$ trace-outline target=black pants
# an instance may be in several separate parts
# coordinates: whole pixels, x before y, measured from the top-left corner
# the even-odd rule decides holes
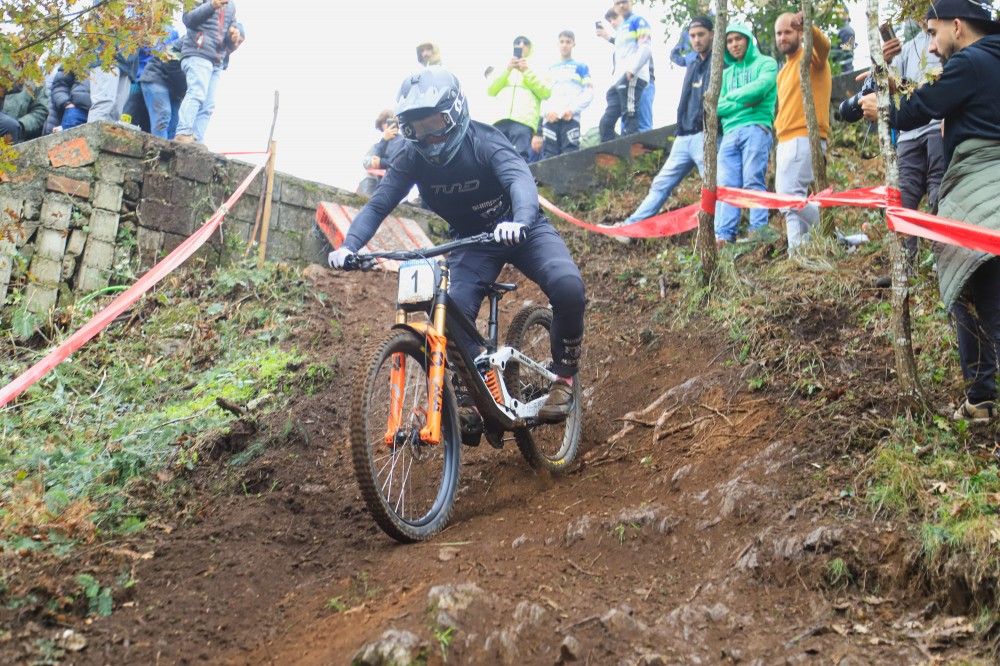
[[[634,75],[628,82],[623,75],[606,93],[607,105],[606,110],[599,123],[601,142],[613,140],[618,136],[615,130],[618,120],[622,119],[622,136],[638,133],[638,110],[643,91],[648,83]]]
[[[548,298],[552,307],[553,317],[551,335],[552,371],[560,376],[571,377],[577,373],[581,353],[586,299],[581,275],[565,244],[552,225],[547,222],[530,227],[526,240],[514,246],[492,245],[478,245],[453,251],[449,258],[451,277],[448,297],[474,322],[487,292],[481,283],[495,281],[504,265],[511,264],[539,286]],[[474,358],[481,350],[466,336],[460,335],[458,340]]]
[[[502,132],[508,139],[518,153],[527,163],[530,149],[531,141],[534,131],[532,128],[519,122],[508,119],[505,119],[495,122],[494,126]]]
[[[566,120],[560,119],[551,123],[547,122],[543,123],[544,155],[547,158],[579,150],[581,137],[580,130],[580,123],[575,120]]]
[[[932,212],[936,211],[940,184],[945,170],[943,139],[939,131],[932,131],[918,138],[899,142],[897,146],[900,192],[903,207],[914,210],[918,209],[920,202],[926,193],[928,207]],[[911,262],[915,260],[918,246],[918,236],[909,236],[903,242]]]
[[[0,113],[0,137],[5,136],[9,136],[12,144],[17,144],[20,140],[21,129],[19,121],[15,118],[5,113]]]
[[[981,265],[972,275],[950,312],[957,335],[959,355],[963,376],[967,384],[966,392],[969,402],[974,403],[997,400],[996,378],[997,374],[998,350],[1000,346],[1000,258],[993,258]]]

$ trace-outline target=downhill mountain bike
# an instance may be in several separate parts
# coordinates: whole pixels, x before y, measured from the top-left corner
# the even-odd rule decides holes
[[[400,261],[395,326],[369,346],[358,369],[352,391],[350,430],[353,467],[365,502],[378,525],[390,536],[404,543],[425,540],[445,528],[452,513],[458,487],[461,443],[477,445],[480,433],[461,433],[454,383],[462,384],[482,419],[482,434],[493,447],[500,448],[509,432],[530,466],[558,473],[566,470],[577,456],[582,422],[581,382],[574,380],[572,410],[561,423],[545,423],[538,417],[556,375],[549,369],[552,310],[539,305],[523,307],[511,322],[503,345],[498,344],[498,309],[503,294],[517,289],[515,284],[483,283],[489,302],[488,334],[483,337],[474,323],[448,299],[449,269],[446,253],[458,248],[495,242],[490,232],[425,249],[351,255],[345,265],[346,270],[371,269],[379,258]],[[474,356],[453,338],[459,328],[476,342],[481,352]]]

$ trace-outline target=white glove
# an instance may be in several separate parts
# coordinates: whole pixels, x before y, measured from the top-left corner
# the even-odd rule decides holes
[[[345,246],[341,246],[340,248],[330,253],[328,257],[329,267],[342,270],[348,257],[355,254],[351,249]]]
[[[510,246],[515,245],[521,241],[522,235],[526,234],[526,228],[524,224],[510,221],[498,223],[493,232],[495,242]]]

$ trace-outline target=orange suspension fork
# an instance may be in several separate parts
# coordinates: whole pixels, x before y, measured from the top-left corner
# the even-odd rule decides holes
[[[392,354],[390,378],[390,405],[388,422],[384,440],[385,446],[392,446],[396,434],[402,423],[403,397],[405,386],[405,355],[401,353]]]
[[[426,333],[429,350],[428,389],[428,405],[426,425],[420,432],[421,441],[431,444],[439,444],[441,440],[442,407],[445,377],[445,365],[447,340],[445,336],[437,334],[433,329],[428,329]]]

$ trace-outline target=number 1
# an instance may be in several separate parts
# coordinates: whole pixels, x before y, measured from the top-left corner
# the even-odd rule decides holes
[[[413,281],[414,283],[413,288],[413,292],[417,294],[418,288],[418,275],[419,271],[413,271]]]

